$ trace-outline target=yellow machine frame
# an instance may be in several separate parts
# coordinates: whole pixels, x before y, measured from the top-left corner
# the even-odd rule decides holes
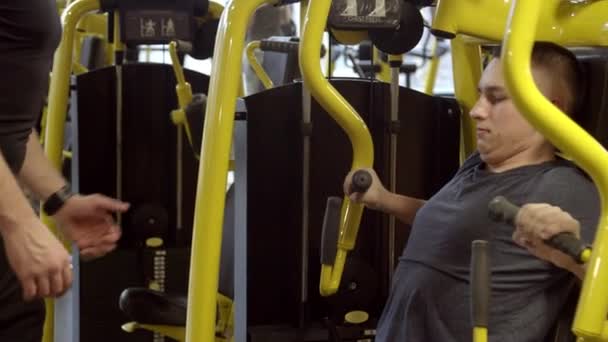
[[[260,49],[261,43],[260,41],[252,41],[247,45],[246,49],[246,53],[247,59],[250,65],[254,72],[261,82],[265,89],[270,89],[274,87],[274,84],[272,80],[266,72],[258,60],[255,54],[256,50]]]

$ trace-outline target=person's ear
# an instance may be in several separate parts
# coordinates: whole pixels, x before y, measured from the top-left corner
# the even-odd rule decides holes
[[[561,111],[567,114],[566,111],[564,102],[562,99],[554,98],[550,100],[552,104],[559,108]]]

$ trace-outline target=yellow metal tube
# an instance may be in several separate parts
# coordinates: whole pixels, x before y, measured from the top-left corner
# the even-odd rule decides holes
[[[438,46],[438,41],[435,37],[433,44],[431,54],[431,59],[429,65],[429,67],[425,84],[425,88],[424,92],[429,95],[432,95],[433,93],[436,81],[439,65],[440,60],[437,54]]]
[[[132,333],[139,329],[143,329],[149,331],[155,332],[181,342],[184,341],[185,335],[185,331],[184,327],[180,326],[158,325],[145,324],[141,324],[136,322],[130,322],[123,325],[122,329],[127,332]]]
[[[222,13],[224,10],[224,6],[216,2],[210,1],[209,4],[208,14],[213,18],[215,19],[220,18]]]
[[[486,327],[474,327],[473,330],[473,341],[476,342],[487,342],[488,340],[488,331]]]
[[[186,81],[183,70],[177,52],[177,42],[173,41],[169,44],[169,48],[170,56],[172,61],[172,65],[176,79],[176,91],[178,99],[179,108],[183,110],[192,102],[192,92],[191,85]]]
[[[252,41],[247,45],[246,52],[247,59],[250,65],[254,72],[261,82],[266,89],[270,89],[274,87],[273,82],[265,71],[262,66],[257,59],[255,55],[255,50],[260,48],[261,44],[260,41]]]
[[[530,58],[537,28],[541,23],[538,19],[542,12],[542,3],[537,1],[521,1],[514,0],[511,18],[507,27],[502,55],[506,84],[514,102],[529,122],[559,149],[568,155],[591,176],[600,193],[602,211],[600,221],[584,281],[574,322],[573,329],[577,336],[594,340],[604,335],[608,308],[608,298],[606,284],[608,284],[608,268],[605,264],[608,260],[608,223],[607,219],[608,207],[607,199],[608,187],[608,153],[600,144],[543,96],[536,86],[532,76]],[[589,36],[600,32],[590,32]]]
[[[84,74],[82,73],[87,73],[89,70],[84,66],[80,63],[75,62],[73,66],[74,73],[77,75]]]
[[[125,50],[125,46],[121,39],[120,15],[118,11],[114,11],[114,22],[112,51],[113,59],[114,64],[120,64],[123,62],[115,59],[119,56],[115,53],[120,52]]]
[[[301,0],[300,3],[300,22],[299,20],[300,34],[302,29],[304,27],[304,23],[306,18],[306,16],[309,0]]]
[[[73,44],[76,24],[81,17],[87,13],[99,9],[99,0],[80,0],[73,2],[62,14],[63,34],[58,48],[55,52],[49,90],[46,129],[45,151],[49,160],[58,168],[61,168],[61,159],[63,147],[64,125],[66,117],[69,91],[70,77],[73,64]]]
[[[54,55],[53,65],[49,89],[44,150],[49,160],[57,169],[61,169],[64,140],[64,126],[67,114],[67,105],[68,101],[71,69],[73,65],[73,46],[75,35],[75,29],[78,22],[86,13],[99,9],[99,0],[80,0],[70,4],[64,11],[61,18],[63,28],[63,32],[59,46]],[[52,299],[45,300],[46,314],[43,336],[43,342],[52,342],[54,334],[54,303]],[[41,221],[54,231],[54,223],[41,209]]]
[[[482,69],[481,60],[481,54],[479,45],[465,42],[460,36],[452,40],[451,44],[453,67],[454,89],[455,95],[462,109],[461,122],[461,143],[460,156],[461,162],[476,149],[476,129],[475,124],[469,115],[469,112],[473,107],[479,97],[477,89],[481,74]]]
[[[178,43],[174,41],[172,41],[169,45],[169,49],[170,57],[172,61],[172,64],[177,84],[183,83],[181,84],[186,83],[184,74],[179,61],[179,57],[177,53],[177,47]]]
[[[331,0],[310,0],[305,17],[299,53],[300,66],[305,86],[309,87],[312,95],[316,100],[333,118],[342,128],[350,139],[353,150],[353,156],[352,169],[373,167],[373,146],[371,136],[364,122],[354,109],[344,98],[327,80],[323,75],[319,59],[323,34],[331,4]],[[354,247],[363,207],[350,201],[346,196],[342,207],[337,257],[333,267],[329,266],[322,266],[320,291],[324,296],[337,291],[347,253]]]
[[[556,0],[540,0],[541,11],[538,20],[536,35],[536,40],[551,41],[565,45],[587,45],[591,46],[608,45],[608,31],[605,27],[608,23],[608,1],[579,2]],[[432,27],[433,31],[447,37],[462,34],[492,41],[502,41],[505,25],[513,0],[438,0]]]
[[[376,73],[376,79],[386,83],[390,83],[392,78],[391,71],[389,64],[382,59],[380,51],[377,48],[373,47],[373,54],[374,56],[371,67],[372,69],[372,73],[374,73],[375,66],[378,65],[380,70]]]
[[[274,4],[277,0],[232,0],[226,7],[220,20],[216,39],[208,97],[200,156],[201,160],[199,168],[192,242],[186,337],[187,342],[213,342],[215,338],[216,301],[218,285],[219,263],[226,184],[237,96],[241,85],[241,60],[244,49],[246,32],[249,20],[257,8],[264,4]]]

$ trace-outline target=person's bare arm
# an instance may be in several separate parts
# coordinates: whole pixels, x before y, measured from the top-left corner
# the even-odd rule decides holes
[[[51,195],[66,185],[67,183],[61,174],[51,163],[47,158],[39,142],[38,134],[33,130],[28,139],[26,147],[26,153],[24,162],[18,176],[22,183],[41,200],[45,200]]]
[[[69,255],[62,245],[40,221],[21,189],[16,179],[1,154],[0,156],[0,233],[4,242],[4,247],[10,266],[14,271],[21,284],[24,299],[28,300],[35,297],[58,296],[65,292],[72,283]]]
[[[378,210],[396,217],[400,221],[411,226],[417,212],[426,202],[423,200],[389,192],[388,192],[382,196],[380,201]]]
[[[4,158],[0,154],[0,232],[4,233],[10,230],[16,229],[21,223],[37,218],[35,213],[6,162]]]
[[[352,176],[356,170],[348,174],[344,183],[344,192],[350,199],[356,203],[360,203],[371,209],[379,210],[387,214],[392,215],[405,224],[411,225],[418,210],[424,205],[425,201],[423,200],[393,193],[389,191],[384,187],[373,169],[365,169],[372,177],[372,183],[368,190],[364,193],[350,193],[350,185],[352,180]]]
[[[84,196],[79,194],[75,194],[69,198],[59,210],[52,215],[64,235],[79,247],[81,256],[87,259],[103,256],[116,248],[116,244],[121,235],[120,227],[114,221],[112,214],[118,212],[124,212],[129,208],[129,204],[98,194]],[[18,176],[24,185],[40,199],[44,201],[67,184],[60,172],[55,168],[47,158],[39,142],[38,136],[33,130],[27,143],[25,161]]]

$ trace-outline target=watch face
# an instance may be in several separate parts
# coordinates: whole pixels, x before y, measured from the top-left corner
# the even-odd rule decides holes
[[[57,194],[60,199],[64,201],[68,199],[73,195],[69,187],[66,186],[58,191]]]

